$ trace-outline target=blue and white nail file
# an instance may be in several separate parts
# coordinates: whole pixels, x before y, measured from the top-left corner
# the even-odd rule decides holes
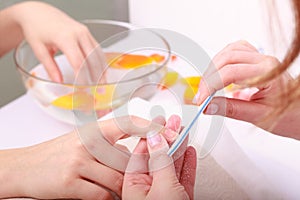
[[[203,112],[212,99],[214,95],[213,93],[212,95],[207,98],[201,106],[198,112],[194,118],[189,125],[185,126],[185,128],[183,129],[178,137],[167,152],[168,156],[172,156],[178,149],[181,145],[187,136],[189,132],[193,126],[197,121],[199,117]]]

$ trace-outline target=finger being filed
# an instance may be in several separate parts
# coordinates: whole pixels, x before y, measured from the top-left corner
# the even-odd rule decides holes
[[[51,80],[57,82],[62,82],[63,80],[63,78],[59,68],[52,55],[47,48],[47,47],[44,46],[39,44],[40,45],[33,44],[35,45],[32,45],[33,50],[38,59],[44,66]]]
[[[144,138],[146,138],[149,131],[161,132],[165,130],[164,126],[154,122],[135,116],[121,116],[123,117],[118,117],[116,118],[98,122],[99,127],[103,135],[109,142],[113,144],[118,140],[124,136],[126,135],[137,136]]]
[[[165,131],[162,132],[162,134],[166,139],[169,144],[172,144],[177,138],[181,129],[181,118],[177,115],[172,115],[168,120],[166,124],[166,128]]]
[[[165,126],[166,122],[165,117],[161,116],[156,116],[158,117],[155,117],[152,121],[163,126]]]
[[[194,194],[194,190],[196,174],[197,164],[197,157],[195,148],[189,146],[186,151],[185,153],[184,160],[183,168],[181,173],[180,182],[184,187],[188,194],[190,198],[191,199],[195,199],[193,198]]]

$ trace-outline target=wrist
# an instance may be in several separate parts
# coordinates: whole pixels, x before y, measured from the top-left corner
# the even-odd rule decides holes
[[[22,173],[24,166],[25,162],[23,158],[22,160],[22,156],[24,153],[24,148],[20,149],[2,150],[0,152],[0,186],[1,184],[0,191],[0,198],[19,197],[25,197],[22,187],[23,189],[22,184],[24,184],[24,180],[22,176],[24,176],[24,173]]]

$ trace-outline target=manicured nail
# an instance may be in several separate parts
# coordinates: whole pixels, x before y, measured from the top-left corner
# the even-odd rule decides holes
[[[181,118],[177,115],[172,115],[169,119],[166,124],[166,128],[170,129],[178,133],[180,131],[181,127]]]
[[[197,104],[199,100],[200,96],[200,92],[199,90],[193,99],[192,103],[195,104]]]
[[[59,83],[63,82],[62,81],[62,78],[58,75],[54,75],[52,78],[53,81]]]
[[[165,132],[164,133],[168,140],[173,140],[178,136],[178,132],[176,132],[170,129],[165,129]]]
[[[217,113],[219,109],[219,106],[217,104],[213,103],[209,104],[208,106],[204,112],[205,114],[212,115]]]
[[[162,137],[161,139],[160,133],[155,132],[151,131],[147,134],[147,140],[151,148],[152,146],[152,148],[158,145],[162,142]]]

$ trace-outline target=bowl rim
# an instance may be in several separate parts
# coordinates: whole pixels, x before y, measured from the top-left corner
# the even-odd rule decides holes
[[[107,83],[102,83],[96,84],[98,83],[88,84],[76,84],[72,83],[56,82],[51,80],[46,79],[33,75],[22,67],[17,61],[17,55],[20,50],[24,45],[28,45],[30,46],[26,40],[24,40],[15,48],[13,56],[14,60],[14,62],[18,71],[22,74],[23,73],[30,78],[39,80],[40,81],[47,82],[53,84],[57,84],[62,86],[77,87],[89,87],[102,85],[101,86],[113,85],[121,83],[128,83],[145,77],[158,71],[165,66],[169,61],[171,57],[171,52],[170,45],[164,37],[158,33],[148,28],[144,28],[138,27],[126,22],[112,20],[90,19],[80,20],[81,23],[95,23],[108,24],[122,26],[127,28],[130,30],[137,30],[139,29],[148,31],[160,38],[165,45],[167,54],[166,58],[156,69],[146,73],[141,76],[135,77],[127,80],[123,80]],[[125,31],[113,35],[115,36],[123,33],[127,31]],[[101,45],[99,43],[95,48],[96,48]],[[128,51],[124,54],[129,53]]]

